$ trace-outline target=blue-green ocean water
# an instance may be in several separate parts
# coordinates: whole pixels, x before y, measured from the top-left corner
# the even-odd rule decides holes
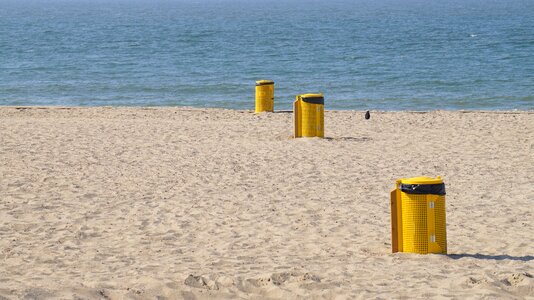
[[[290,0],[217,0],[175,1],[153,0],[131,1],[121,0],[99,1],[77,0],[0,0],[0,105],[53,105],[82,106],[109,105],[132,106],[188,106],[254,109],[254,80],[271,79],[276,82],[276,109],[289,109],[296,93],[324,92],[327,109],[421,110],[444,109],[534,110],[534,0],[344,0],[322,1]]]

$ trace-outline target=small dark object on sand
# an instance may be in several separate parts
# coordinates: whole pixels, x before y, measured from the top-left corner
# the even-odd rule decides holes
[[[365,118],[366,120],[370,119],[370,111],[367,111],[365,114]]]

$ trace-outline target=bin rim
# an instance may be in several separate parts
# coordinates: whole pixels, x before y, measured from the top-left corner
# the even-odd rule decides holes
[[[300,99],[304,102],[306,102],[312,104],[317,104],[324,105],[324,97],[322,93],[320,93],[314,94],[311,93],[307,94],[301,94],[297,96],[297,100]]]
[[[267,80],[263,79],[265,80],[257,80],[256,82],[256,86],[267,85],[275,84],[273,80]]]
[[[324,98],[323,94],[321,93],[305,93],[307,94],[302,94],[298,95],[299,97],[303,99],[308,98]]]
[[[439,175],[437,178],[435,178],[420,176],[421,177],[404,178],[399,180],[398,182],[399,184],[420,185],[424,185],[441,184],[444,182],[443,181]]]

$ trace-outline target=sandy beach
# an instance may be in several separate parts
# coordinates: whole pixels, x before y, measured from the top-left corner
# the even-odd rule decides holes
[[[292,113],[284,112],[256,115],[252,111],[176,108],[120,108],[0,107],[0,299],[322,299],[475,298],[534,299],[534,112],[371,112],[371,120],[364,120],[362,111],[327,111],[325,115],[325,139],[292,139]],[[415,176],[441,176],[446,184],[448,255],[391,254],[389,192],[394,188],[396,179]]]

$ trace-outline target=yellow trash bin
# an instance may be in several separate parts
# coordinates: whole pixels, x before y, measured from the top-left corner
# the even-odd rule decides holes
[[[294,104],[294,138],[303,137],[324,137],[324,99],[323,94],[303,94],[301,95],[297,95]]]
[[[256,90],[255,107],[255,113],[268,112],[274,112],[274,82],[271,80],[256,80],[256,85],[255,92]]]
[[[447,254],[445,198],[445,185],[440,177],[435,178],[421,177],[415,177],[413,178],[396,180],[396,189],[391,192],[391,216],[392,238],[392,252],[409,252],[422,254],[435,253]]]

